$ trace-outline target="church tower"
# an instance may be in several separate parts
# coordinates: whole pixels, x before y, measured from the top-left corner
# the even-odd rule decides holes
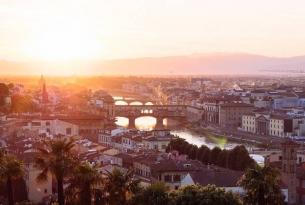
[[[297,155],[297,150],[299,146],[299,145],[291,140],[286,140],[286,141],[282,143],[282,177],[282,181],[287,185],[288,189],[288,204],[297,204],[297,189],[296,191],[297,183],[296,173]]]

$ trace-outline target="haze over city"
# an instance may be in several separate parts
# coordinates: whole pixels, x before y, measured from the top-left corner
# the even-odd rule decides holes
[[[43,73],[47,75],[89,75],[100,74],[115,75],[119,74],[134,75],[172,75],[173,71],[179,74],[252,74],[262,70],[280,70],[287,66],[292,70],[303,70],[304,57],[285,59],[289,57],[305,55],[305,19],[303,15],[305,4],[302,0],[287,1],[269,0],[248,1],[238,0],[229,1],[193,0],[163,0],[149,1],[145,0],[113,1],[82,0],[76,1],[67,0],[63,1],[33,0],[22,1],[14,0],[1,0],[0,11],[1,34],[0,45],[0,60],[1,74],[36,75]]]
[[[86,0],[0,0],[0,205],[305,205],[305,0]]]

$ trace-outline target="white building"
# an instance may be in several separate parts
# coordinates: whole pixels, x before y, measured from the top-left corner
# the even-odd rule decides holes
[[[242,116],[242,127],[243,131],[254,133],[256,133],[256,116],[253,114],[247,114]]]
[[[170,142],[172,138],[170,137],[159,137],[151,136],[151,137],[144,139],[143,140],[143,144],[144,148],[153,150],[157,150],[161,152],[165,152],[167,147]]]
[[[242,124],[241,129],[246,132],[259,134],[261,135],[265,135],[281,137],[295,136],[299,136],[304,133],[305,135],[305,124],[303,127],[304,121],[302,118],[294,116],[275,114],[252,113],[248,114],[246,114],[242,116]]]
[[[66,121],[54,119],[39,119],[35,120],[31,120],[27,122],[26,123],[23,127],[23,129],[28,130],[37,131],[41,134],[44,133],[53,135],[57,135],[74,136],[79,135],[79,129],[78,125],[74,124],[71,123]]]

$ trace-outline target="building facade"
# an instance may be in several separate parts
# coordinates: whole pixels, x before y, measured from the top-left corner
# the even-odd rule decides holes
[[[219,108],[219,125],[224,128],[231,129],[236,129],[242,125],[242,117],[243,115],[252,111],[253,111],[253,105],[244,103],[224,103],[226,104],[221,104]]]
[[[261,135],[266,135],[279,137],[298,136],[302,131],[303,120],[299,117],[294,117],[286,115],[275,114],[253,113],[247,113],[249,114],[244,114],[242,117],[242,127],[241,125],[242,130],[246,132],[253,133]]]

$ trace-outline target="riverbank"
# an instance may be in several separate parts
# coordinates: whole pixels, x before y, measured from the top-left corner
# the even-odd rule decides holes
[[[224,131],[219,128],[212,128],[206,127],[204,128],[197,124],[193,124],[187,123],[185,126],[189,129],[196,133],[211,137],[220,138],[226,138],[228,141],[253,146],[257,148],[279,148],[282,141],[282,139],[277,137],[261,136],[253,135],[248,133],[244,133],[237,131],[234,132]]]
[[[195,135],[193,138],[199,137],[200,138],[206,138],[206,142],[201,139],[202,143],[219,144],[223,145],[226,143],[239,144],[243,144],[249,147],[262,148],[274,148],[278,147],[283,140],[277,137],[265,136],[261,136],[247,133],[240,131],[233,131],[225,130],[215,126],[203,127],[198,123],[190,123],[185,120],[181,121],[181,120],[172,128],[166,124],[165,127],[175,131],[175,133],[180,131],[185,132],[192,132],[191,134]],[[143,117],[137,120],[136,125],[140,128],[146,129],[151,128],[149,129],[154,129],[155,123],[152,119],[145,119],[148,117]],[[122,96],[126,97],[126,92],[124,96],[122,90],[113,90],[108,92],[110,92],[112,96],[116,96],[118,97]],[[128,122],[123,122],[125,123],[119,123],[125,127]],[[191,138],[193,137],[187,136]]]

